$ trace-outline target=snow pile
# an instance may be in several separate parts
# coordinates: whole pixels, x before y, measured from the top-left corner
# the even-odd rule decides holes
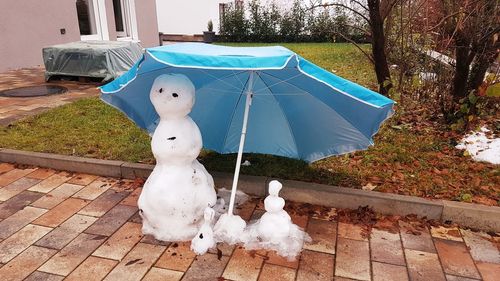
[[[285,257],[289,260],[293,261],[301,251],[304,243],[310,241],[310,237],[299,227],[293,223],[290,216],[283,208],[285,204],[284,199],[278,196],[279,192],[282,188],[282,184],[275,180],[269,183],[269,195],[264,202],[266,213],[264,213],[260,219],[250,224],[247,228],[243,237],[242,241],[246,249],[262,249],[274,250],[281,256]]]
[[[479,131],[465,136],[462,140],[456,147],[458,149],[463,149],[467,150],[474,160],[487,162],[495,164],[500,164],[500,138],[489,139],[485,134],[490,131],[484,126]]]

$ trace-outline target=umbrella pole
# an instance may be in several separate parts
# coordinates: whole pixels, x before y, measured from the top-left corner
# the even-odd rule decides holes
[[[248,88],[246,92],[246,98],[244,115],[239,147],[236,163],[235,171],[232,185],[230,201],[228,211],[228,215],[233,215],[233,212],[237,187],[242,159],[242,155],[245,141],[249,111],[251,104],[253,96],[253,87],[254,71],[251,70],[248,83]]]

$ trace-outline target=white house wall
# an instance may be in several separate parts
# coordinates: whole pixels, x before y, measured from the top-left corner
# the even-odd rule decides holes
[[[207,30],[207,24],[209,20],[212,20],[214,25],[214,31],[218,32],[219,28],[219,3],[228,2],[232,1],[216,0],[156,0],[158,27],[159,31],[168,34],[202,34],[202,32]]]

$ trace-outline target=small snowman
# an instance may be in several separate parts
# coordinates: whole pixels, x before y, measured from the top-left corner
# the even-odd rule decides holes
[[[195,122],[188,116],[195,102],[195,88],[191,81],[185,76],[180,74],[165,74],[158,76],[154,81],[150,93],[150,99],[160,118],[159,123],[153,135],[151,145],[153,154],[156,160],[156,165],[144,185],[143,190],[138,200],[139,212],[143,220],[143,233],[153,235],[157,240],[176,241],[190,241],[198,231],[201,224],[204,211],[207,206],[214,206],[216,199],[213,179],[203,166],[196,159],[202,147],[202,139],[200,131]]]
[[[311,240],[308,234],[303,231],[300,227],[293,223],[288,213],[284,210],[285,200],[278,195],[282,187],[281,183],[274,180],[269,183],[269,194],[264,201],[264,206],[266,211],[259,220],[255,221],[248,226],[245,231],[246,234],[243,239],[243,243],[246,249],[262,249],[273,250],[279,255],[284,257],[291,261],[295,260],[298,255],[302,250],[304,243]]]
[[[216,243],[214,239],[214,234],[212,228],[213,221],[215,216],[215,212],[213,208],[207,207],[204,212],[204,220],[203,224],[198,232],[191,242],[191,250],[198,255],[202,255],[206,253],[209,249],[215,247]]]
[[[262,216],[258,224],[257,230],[259,237],[265,241],[278,241],[290,235],[290,228],[292,224],[291,218],[287,212],[283,209],[285,205],[285,200],[277,195],[282,188],[282,184],[278,181],[274,180],[269,183],[269,194],[264,201],[264,205],[266,212]]]

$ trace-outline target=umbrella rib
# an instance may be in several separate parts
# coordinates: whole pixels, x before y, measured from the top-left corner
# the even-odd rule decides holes
[[[240,91],[240,89],[239,88],[221,80],[234,76],[238,76],[237,75],[247,72],[245,71],[240,71],[239,73],[235,74],[234,72],[225,76],[221,78],[213,77],[215,76],[210,75],[211,77],[217,79],[214,81],[220,81],[231,86],[237,90]],[[198,91],[200,91],[206,87],[207,87],[213,83],[214,82],[210,82],[205,85],[197,90]],[[202,71],[206,73],[204,70],[200,70]],[[241,84],[244,86],[247,84],[243,85],[243,83]],[[217,90],[220,91],[220,89]],[[230,91],[225,91],[228,92]],[[232,91],[231,93],[233,93]],[[243,88],[244,90],[244,87]]]
[[[356,126],[355,126],[347,119],[344,116],[337,112],[324,102],[320,99],[317,99],[322,103],[328,108],[336,113],[344,120],[354,128],[359,131]],[[283,81],[283,82],[304,92],[312,96],[309,92],[300,88],[299,87],[284,80]],[[373,141],[370,139],[372,138],[365,135],[365,134],[360,131],[361,135],[364,136],[372,145]],[[271,74],[265,72],[261,72],[272,77],[279,80],[279,78]]]
[[[230,130],[231,129],[231,125],[233,122],[234,117],[236,113],[238,105],[239,105],[241,98],[242,97],[250,78],[250,75],[249,77],[246,81],[239,95],[238,100],[236,103],[232,114],[231,117],[227,131],[222,144],[222,146],[223,150],[226,145],[227,138]]]
[[[258,72],[257,74],[260,79],[269,90],[271,94],[275,100],[278,105],[280,109],[284,119],[286,122],[290,132],[292,136],[292,140],[295,147],[296,153],[297,151],[297,157],[298,155],[300,159],[300,153],[297,145],[295,140],[295,136],[293,131],[288,120],[285,115],[283,108],[280,103],[276,98],[272,90],[268,85],[268,84],[262,77]]]
[[[206,71],[203,69],[200,70],[209,76],[231,87],[232,87],[237,90],[241,90],[239,88],[215,76],[210,74]],[[227,75],[229,76],[225,76],[224,78],[232,77],[232,75]]]

